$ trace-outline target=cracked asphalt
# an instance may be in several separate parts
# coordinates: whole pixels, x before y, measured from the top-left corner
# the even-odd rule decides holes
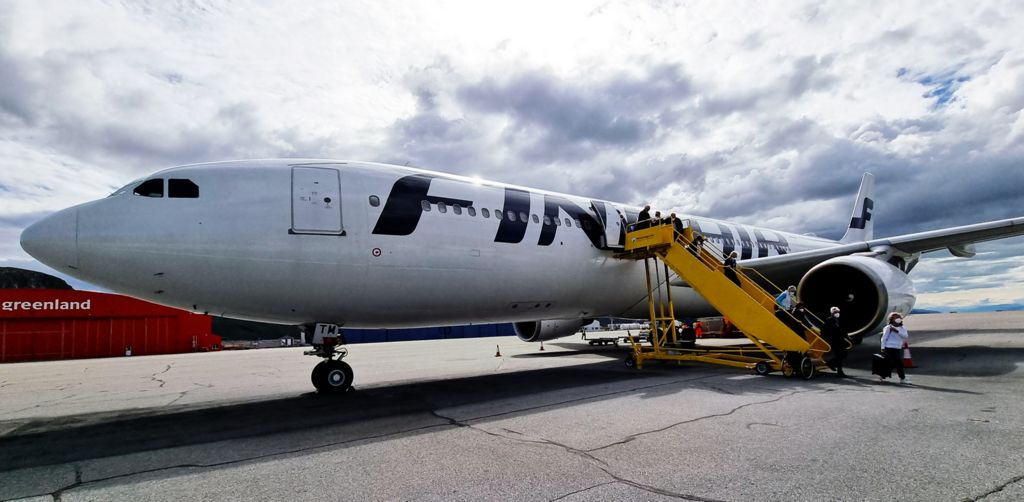
[[[574,337],[537,346],[506,338],[352,345],[349,361],[356,368],[356,390],[343,396],[320,396],[312,392],[307,376],[315,360],[290,349],[0,365],[0,500],[622,500],[970,500],[1003,501],[1024,499],[1024,372],[1024,313],[918,315],[908,320],[916,369],[910,371],[915,385],[879,384],[866,370],[878,337],[870,338],[848,360],[849,380],[824,374],[809,382],[702,365],[648,365],[642,370],[627,370],[620,349],[591,347]],[[493,357],[498,343],[503,357]]]

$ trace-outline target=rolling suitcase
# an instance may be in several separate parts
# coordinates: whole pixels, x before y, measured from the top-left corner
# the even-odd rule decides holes
[[[892,377],[892,368],[890,363],[885,354],[879,353],[872,354],[872,366],[871,373],[879,376],[884,379]]]

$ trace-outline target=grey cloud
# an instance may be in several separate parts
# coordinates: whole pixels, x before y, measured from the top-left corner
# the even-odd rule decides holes
[[[37,101],[33,90],[35,85],[26,76],[30,70],[27,64],[10,53],[0,43],[0,111],[11,116],[24,123],[33,124],[36,120]]]
[[[62,154],[116,170],[131,172],[193,162],[230,158],[278,156],[296,153],[307,156],[335,150],[340,142],[337,137],[313,137],[301,132],[302,125],[274,124],[263,120],[259,103],[236,99],[188,101],[206,91],[197,88],[181,73],[172,69],[131,68],[124,66],[122,56],[111,51],[80,52],[48,51],[30,59],[13,52],[10,47],[0,43],[0,131],[18,131],[25,141]],[[119,85],[110,85],[111,80],[117,80]],[[0,21],[0,31],[6,29]]]
[[[619,74],[595,85],[583,85],[563,81],[540,71],[523,72],[503,82],[490,78],[479,82],[460,85],[455,95],[458,102],[467,108],[478,112],[503,114],[515,120],[515,128],[533,130],[544,139],[536,145],[547,150],[571,143],[584,144],[597,148],[625,148],[649,142],[664,124],[673,120],[673,114],[667,113],[692,94],[692,85],[688,76],[677,65],[658,65],[649,69],[641,77]],[[585,152],[573,151],[577,155]]]
[[[786,84],[786,91],[789,97],[797,98],[809,91],[819,91],[826,90],[837,81],[836,77],[828,72],[834,60],[834,56],[817,57],[809,56],[795,60],[793,64],[793,71]]]
[[[877,141],[890,142],[902,135],[909,134],[934,133],[942,130],[945,125],[939,118],[932,116],[912,119],[877,120],[866,122],[850,135],[850,139],[862,142],[872,142]]]
[[[19,231],[40,220],[52,213],[52,211],[42,211],[37,212],[14,214],[0,214],[0,227],[14,229]]]
[[[469,164],[475,173],[499,172],[514,163],[520,170],[529,170],[522,167],[554,169],[572,165],[596,172],[595,177],[605,177],[621,163],[612,161],[610,165],[593,165],[660,142],[668,129],[685,117],[685,100],[693,95],[692,83],[681,67],[674,65],[654,65],[638,75],[619,73],[593,83],[583,84],[567,82],[541,70],[519,72],[506,78],[491,77],[472,82],[461,79],[443,60],[420,70],[413,70],[405,80],[418,105],[413,116],[395,121],[388,129],[388,149],[418,165],[453,167]],[[440,112],[439,101],[451,105],[445,108],[452,117]],[[500,130],[491,130],[494,124],[502,124]],[[495,165],[496,157],[502,158],[501,165]]]
[[[517,128],[537,127],[550,138],[547,143],[562,141],[576,142],[585,141],[602,144],[621,145],[638,143],[651,134],[656,126],[647,120],[630,116],[630,112],[623,108],[629,96],[620,96],[608,106],[604,100],[588,99],[585,92],[565,86],[545,74],[527,72],[505,83],[499,83],[492,79],[464,87],[457,93],[460,102],[478,111],[507,114],[515,118]]]

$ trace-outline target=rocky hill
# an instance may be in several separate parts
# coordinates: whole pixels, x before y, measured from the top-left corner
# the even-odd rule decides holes
[[[68,283],[59,278],[44,273],[12,267],[0,267],[0,289],[22,289],[26,288],[37,289],[73,289]]]

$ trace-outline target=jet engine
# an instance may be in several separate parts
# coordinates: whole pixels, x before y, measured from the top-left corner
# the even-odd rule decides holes
[[[876,258],[861,256],[844,256],[830,259],[817,265],[805,274],[799,283],[799,298],[811,312],[823,319],[829,315],[830,306],[838,306],[841,310],[841,319],[852,337],[858,338],[872,334],[884,324],[888,312],[899,311],[905,315],[913,308],[916,298],[913,284],[905,273],[895,266]]]
[[[518,338],[527,342],[540,342],[571,335],[579,331],[588,320],[576,318],[571,319],[562,319],[518,322],[513,324],[514,330]]]

